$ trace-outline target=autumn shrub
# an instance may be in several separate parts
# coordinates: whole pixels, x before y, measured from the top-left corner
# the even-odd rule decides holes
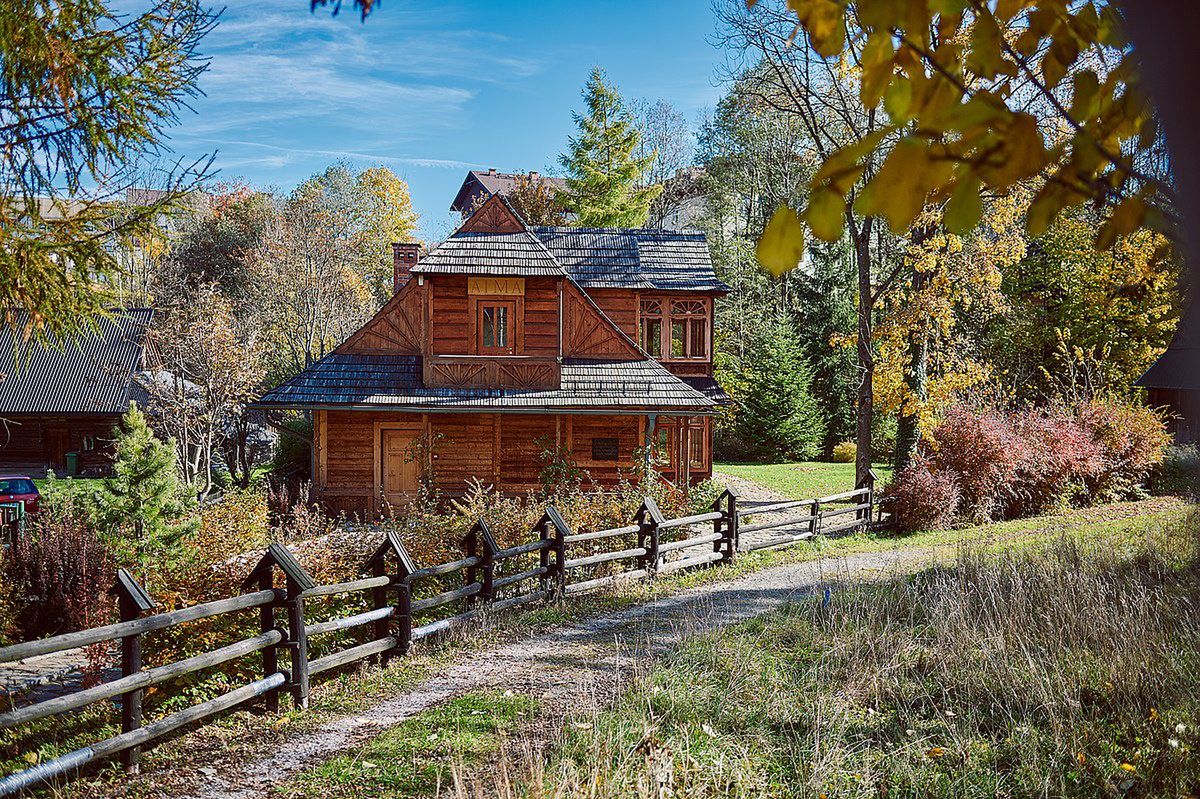
[[[976,409],[965,406],[955,406],[949,410],[942,422],[932,431],[931,440],[924,449],[930,472],[952,474],[958,486],[960,499],[958,514],[971,521],[985,521],[992,518],[1002,503],[1006,487],[1011,485],[1027,455],[1023,452],[1024,442],[1016,433],[1010,419],[1000,410],[988,408]]]
[[[941,529],[949,526],[955,520],[961,497],[955,474],[945,471],[933,471],[925,457],[916,457],[885,490],[882,499],[884,512],[889,513],[897,530],[905,533]]]
[[[106,623],[112,620],[112,602],[107,590],[114,584],[115,564],[111,551],[83,513],[72,504],[50,511],[45,511],[28,522],[24,536],[18,536],[3,559],[3,582],[10,593],[13,623],[18,637],[27,640],[60,634]]]
[[[951,482],[958,488],[958,505],[951,517],[939,519],[940,526],[958,522],[978,523],[1056,511],[1074,504],[1091,504],[1135,497],[1143,490],[1150,472],[1163,458],[1169,438],[1159,412],[1133,403],[1109,398],[1090,401],[1077,407],[1027,408],[1008,411],[992,407],[955,406],[920,446],[921,467],[900,474],[888,497],[899,529],[915,529],[936,521],[924,498],[939,474],[951,479],[941,481],[938,496],[946,496]]]
[[[999,515],[1008,518],[1038,514],[1063,509],[1082,496],[1087,481],[1094,479],[1104,468],[1101,448],[1075,414],[1064,408],[1032,409],[1010,415],[1009,419],[1014,435],[1021,443],[1016,473],[1003,492],[1003,505]]]
[[[857,447],[854,441],[844,441],[835,445],[832,450],[831,457],[832,462],[837,463],[852,463],[856,461]]]
[[[1097,501],[1110,501],[1130,497],[1140,491],[1154,466],[1161,462],[1171,441],[1160,411],[1132,402],[1109,398],[1099,398],[1084,404],[1078,411],[1081,422],[1101,448],[1103,468],[1087,481],[1087,487]]]

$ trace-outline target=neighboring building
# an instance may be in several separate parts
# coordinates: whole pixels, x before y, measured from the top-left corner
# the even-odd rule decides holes
[[[330,508],[352,511],[377,508],[380,497],[396,503],[414,495],[424,469],[447,495],[461,494],[473,476],[512,494],[538,488],[545,450],[565,451],[600,484],[612,484],[633,471],[648,442],[657,442],[658,468],[670,481],[691,482],[711,475],[712,413],[727,398],[712,379],[713,298],[729,290],[714,275],[703,235],[638,230],[527,227],[501,195],[493,195],[453,234],[420,260],[416,244],[395,245],[395,295],[373,319],[321,361],[259,399],[257,408],[313,411],[314,487]]]
[[[566,188],[566,179],[540,175],[536,170],[528,173],[501,173],[490,167],[486,172],[475,170],[469,171],[451,205],[450,210],[458,213],[465,219],[487,199],[494,195],[507,196],[517,188],[519,178],[528,176],[531,180],[544,185],[556,194]]]
[[[1135,384],[1148,389],[1148,397],[1151,404],[1167,408],[1173,414],[1169,423],[1177,443],[1200,443],[1200,304],[1193,302],[1181,320],[1170,346]]]
[[[663,189],[652,205],[647,226],[656,228],[672,230],[687,230],[700,228],[703,223],[707,205],[707,197],[704,191],[703,179],[705,172],[704,167],[692,166],[677,171],[675,175],[663,182]]]
[[[49,469],[62,476],[71,472],[82,475],[103,475],[109,472],[113,427],[132,402],[141,401],[142,393],[134,377],[144,368],[147,329],[154,316],[150,309],[117,310],[97,321],[97,330],[64,342],[51,341],[48,345],[21,343],[25,316],[14,312],[11,324],[0,328],[0,470],[43,475]]]

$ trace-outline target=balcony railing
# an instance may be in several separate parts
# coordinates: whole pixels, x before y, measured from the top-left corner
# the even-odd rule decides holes
[[[561,366],[557,357],[529,356],[495,356],[439,355],[425,357],[423,361],[423,380],[426,387],[471,388],[529,390],[543,390],[558,389],[561,384]]]

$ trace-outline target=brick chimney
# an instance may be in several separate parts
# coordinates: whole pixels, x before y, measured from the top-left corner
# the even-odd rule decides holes
[[[393,243],[394,267],[394,292],[399,292],[407,283],[411,277],[411,270],[419,262],[419,244],[414,242],[405,242],[403,243]]]

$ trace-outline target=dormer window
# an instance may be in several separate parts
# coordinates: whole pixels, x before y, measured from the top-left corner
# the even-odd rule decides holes
[[[514,324],[517,313],[515,300],[494,300],[488,299],[477,301],[478,321],[477,325],[478,337],[478,354],[483,355],[510,355],[514,353]]]
[[[661,300],[642,300],[640,304],[640,345],[646,353],[653,357],[662,357],[662,333],[663,329],[662,304]]]
[[[676,359],[706,359],[708,355],[708,321],[707,306],[705,301],[682,300],[671,301],[671,358]]]

